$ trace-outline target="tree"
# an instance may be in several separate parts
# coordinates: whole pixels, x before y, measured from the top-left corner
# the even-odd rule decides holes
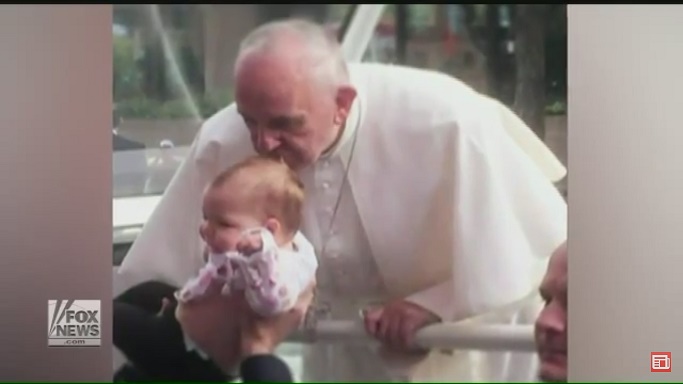
[[[468,4],[462,6],[466,15],[465,23],[468,36],[476,48],[485,55],[489,94],[512,107],[533,130],[542,138],[544,137],[545,112],[548,101],[564,103],[566,99],[566,51],[567,47],[566,26],[566,4],[536,5],[508,4],[502,5]],[[510,11],[512,30],[501,24],[501,15],[502,7],[507,7]],[[514,54],[507,52],[507,43],[514,41]]]
[[[113,36],[113,86],[114,100],[117,101],[122,99],[138,97],[142,95],[141,83],[142,79],[142,75],[137,67],[137,63],[134,56],[133,40],[126,36]]]
[[[510,37],[509,27],[502,24],[501,19],[502,6],[514,9],[515,4],[462,4],[465,15],[465,25],[467,33],[473,44],[486,57],[486,75],[489,94],[506,104],[512,104],[514,97],[515,71],[514,62],[506,48]]]
[[[551,4],[549,12],[546,47],[546,80],[548,104],[552,104],[556,102],[566,103],[567,91],[567,25],[566,4]]]
[[[546,58],[545,48],[546,42],[547,19],[549,15],[549,7],[545,4],[516,4],[515,11],[515,46],[516,78],[515,92],[513,108],[520,118],[527,123],[540,138],[544,140],[545,132],[546,80],[545,66]]]

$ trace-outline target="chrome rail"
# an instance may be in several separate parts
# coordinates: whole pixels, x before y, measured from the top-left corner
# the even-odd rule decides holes
[[[418,332],[415,340],[418,346],[428,349],[457,349],[497,351],[534,352],[535,346],[532,325],[501,325],[479,324],[440,323],[426,327]],[[318,322],[311,327],[307,327],[293,334],[288,341],[306,343],[313,343],[321,341],[353,343],[358,342],[363,343],[372,342],[359,321],[342,321],[327,320]]]

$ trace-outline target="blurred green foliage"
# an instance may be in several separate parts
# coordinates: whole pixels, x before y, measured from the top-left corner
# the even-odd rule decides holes
[[[120,116],[125,119],[190,119],[200,117],[204,119],[209,117],[232,102],[232,92],[227,91],[221,93],[202,95],[194,95],[190,101],[189,98],[181,98],[165,101],[160,101],[143,97],[139,97],[120,100],[116,102],[116,109]],[[199,116],[197,114],[192,106],[195,103]]]
[[[549,103],[546,107],[546,114],[549,115],[565,115],[567,112],[567,106],[565,101],[561,101],[557,100],[559,101],[554,101]]]
[[[179,65],[192,95],[188,97],[178,92],[173,80],[168,77],[171,73],[166,74],[166,84],[170,85],[171,91],[159,91],[153,79],[145,79],[145,72],[151,78],[159,72],[150,71],[149,64],[146,72],[143,51],[148,55],[155,54],[142,47],[137,47],[133,38],[125,34],[113,34],[113,83],[114,99],[117,115],[124,119],[182,119],[207,118],[233,101],[232,90],[228,89],[211,93],[204,92],[204,80],[203,65],[183,40],[177,48],[178,52]],[[566,99],[552,96],[549,97],[546,113],[550,115],[566,114]],[[420,24],[429,24],[428,19],[429,13],[421,9],[419,4],[413,4],[412,9],[415,14],[414,23]],[[567,93],[560,89],[548,92],[558,95]],[[339,12],[347,9],[349,5],[341,5]],[[480,14],[484,6],[480,4],[477,10]],[[389,7],[387,11],[392,11],[394,7]],[[551,62],[551,67],[559,64]],[[153,65],[151,69],[158,68]],[[556,54],[551,51],[551,56]],[[160,62],[164,62],[163,57]]]
[[[124,119],[175,119],[206,118],[228,105],[232,102],[232,90],[209,93],[194,92],[189,96],[179,96],[166,100],[160,100],[146,96],[144,90],[144,77],[141,65],[141,60],[137,59],[133,40],[129,36],[115,36],[113,44],[113,65],[114,69],[113,78],[114,98],[117,114]]]
[[[139,97],[143,97],[142,82],[143,78],[142,73],[138,68],[135,55],[133,40],[127,37],[114,35],[113,40],[113,83],[114,99],[119,100]]]

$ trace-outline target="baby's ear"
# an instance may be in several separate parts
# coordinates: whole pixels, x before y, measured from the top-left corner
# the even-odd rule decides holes
[[[268,218],[265,223],[265,228],[275,236],[281,231],[281,225],[279,221],[277,219],[273,218]]]

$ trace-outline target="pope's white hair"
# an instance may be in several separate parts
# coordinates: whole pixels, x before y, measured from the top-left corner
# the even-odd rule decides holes
[[[286,52],[291,49],[297,49],[296,45],[303,47],[300,65],[300,70],[313,75],[319,80],[330,85],[337,86],[348,83],[348,72],[340,45],[337,40],[330,32],[320,25],[304,19],[288,19],[264,24],[251,32],[243,39],[240,45],[237,62],[247,54],[258,53],[265,53]]]

